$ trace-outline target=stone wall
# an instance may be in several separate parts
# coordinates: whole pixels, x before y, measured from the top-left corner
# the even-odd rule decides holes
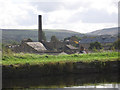
[[[90,74],[99,73],[108,73],[106,74],[111,73],[118,73],[119,75],[119,71],[120,61],[110,61],[104,62],[98,61],[94,61],[90,63],[84,62],[73,62],[59,63],[61,62],[57,63],[53,63],[41,64],[31,65],[27,63],[23,65],[19,64],[11,65],[3,65],[2,68],[3,74],[3,78],[11,78],[22,77],[20,78],[25,77],[39,77],[49,75],[54,75],[52,76],[56,75],[73,74],[87,74],[92,73]]]

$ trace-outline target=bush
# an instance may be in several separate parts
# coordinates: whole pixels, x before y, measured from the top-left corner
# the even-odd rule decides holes
[[[102,47],[101,43],[97,42],[92,42],[94,43],[90,43],[90,45],[89,49],[92,50],[95,48],[98,49],[102,49]]]
[[[120,39],[119,39],[113,43],[113,47],[116,49],[120,50]]]
[[[98,52],[98,51],[94,46],[93,50],[94,52]]]
[[[8,55],[13,55],[13,54],[12,50],[7,48],[3,48],[2,51],[3,57],[5,55],[10,56]]]

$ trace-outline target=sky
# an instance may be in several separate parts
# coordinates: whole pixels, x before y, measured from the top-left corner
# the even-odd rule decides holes
[[[0,29],[37,29],[38,27],[38,15],[42,15],[42,19],[43,29],[65,29],[74,31],[82,33],[85,33],[101,29],[106,28],[117,27],[118,25],[118,1],[120,0],[0,0]]]

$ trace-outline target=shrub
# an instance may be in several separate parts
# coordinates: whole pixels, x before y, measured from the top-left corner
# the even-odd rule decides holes
[[[95,48],[98,49],[102,49],[102,47],[101,43],[97,42],[92,42],[94,43],[90,43],[90,45],[89,49],[92,50]]]
[[[113,43],[113,47],[116,49],[120,50],[120,37],[118,40]]]

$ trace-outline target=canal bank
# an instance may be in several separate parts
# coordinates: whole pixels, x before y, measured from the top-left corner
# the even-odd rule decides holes
[[[119,71],[120,62],[119,59],[117,59],[113,61],[100,61],[96,60],[91,62],[63,62],[65,63],[61,62],[51,63],[30,65],[29,63],[23,64],[24,65],[20,64],[8,65],[4,65],[2,66],[2,70],[3,78],[29,78],[33,77],[50,76],[62,75],[73,74],[81,74],[98,73],[118,73]]]

